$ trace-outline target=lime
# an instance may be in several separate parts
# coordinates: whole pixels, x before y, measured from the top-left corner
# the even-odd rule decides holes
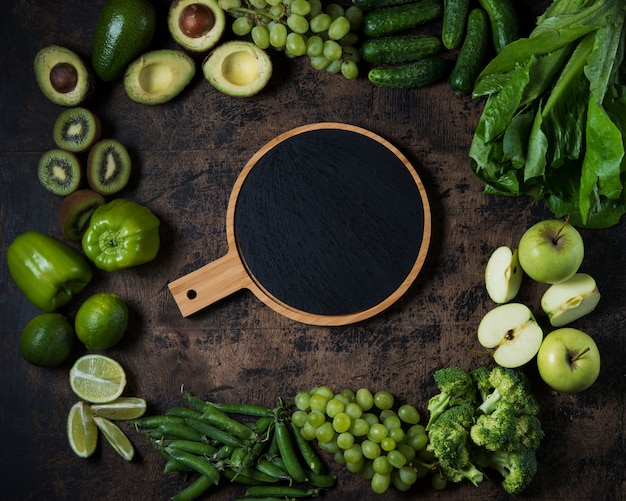
[[[95,450],[97,445],[98,431],[96,424],[93,418],[91,409],[85,402],[79,401],[71,407],[68,417],[67,426],[67,433],[69,442],[72,449],[79,457],[85,458],[91,456]]]
[[[118,454],[128,461],[131,461],[134,456],[134,447],[128,438],[121,429],[121,428],[111,421],[103,417],[94,415],[93,418],[97,426],[110,444]]]
[[[116,361],[108,357],[97,354],[89,354],[81,357],[77,360],[70,370],[69,378],[71,388],[79,398],[91,403],[105,403],[114,401],[121,395],[126,385],[126,375],[122,366]]]
[[[146,401],[143,399],[135,397],[121,397],[109,403],[95,404],[91,406],[92,411],[95,415],[109,419],[116,420],[127,420],[136,419],[142,416],[146,410]]]
[[[74,329],[66,317],[59,313],[45,313],[35,317],[28,322],[21,333],[19,345],[21,354],[28,362],[41,367],[56,367],[63,363],[71,353],[74,341]]]
[[[75,330],[77,338],[89,349],[103,350],[111,347],[120,341],[126,330],[128,321],[128,308],[122,299],[114,293],[102,292],[89,297],[78,309],[75,319]]]

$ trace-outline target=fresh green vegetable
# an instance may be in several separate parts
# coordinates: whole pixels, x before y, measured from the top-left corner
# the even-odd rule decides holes
[[[463,94],[471,94],[475,83],[476,79],[484,67],[488,45],[488,22],[486,13],[481,8],[476,8],[471,11],[467,20],[467,33],[460,50],[455,64],[452,70],[449,80],[450,86],[453,91]]]
[[[368,79],[375,85],[383,87],[399,88],[406,89],[427,86],[442,80],[446,75],[448,71],[448,66],[446,61],[441,57],[435,55],[410,63],[400,65],[384,67],[376,67],[371,69],[368,74]]]
[[[463,40],[470,10],[470,0],[444,0],[443,5],[443,16],[441,37],[444,47],[451,49],[458,48]]]
[[[496,53],[500,53],[506,45],[518,39],[520,35],[519,21],[515,9],[511,0],[479,0],[479,4],[487,13],[491,23],[491,30],[493,38],[493,42]]]
[[[475,385],[470,373],[459,367],[448,367],[436,370],[433,376],[440,392],[430,398],[427,407],[430,413],[430,417],[425,430],[430,430],[436,420],[442,414],[451,407],[463,404],[474,406],[477,401],[477,395]]]
[[[516,415],[526,414],[537,415],[539,411],[539,405],[536,399],[530,390],[529,383],[523,372],[501,367],[495,367],[489,374],[488,381],[492,389],[479,406],[478,410],[483,413],[488,414],[492,412],[500,405],[508,405],[514,408]]]
[[[391,35],[432,21],[440,17],[443,12],[443,8],[441,0],[418,0],[414,2],[378,9],[367,12],[363,18],[363,32],[368,37],[374,37]]]
[[[82,248],[88,258],[94,262],[97,267],[106,271],[113,271],[146,263],[154,259],[157,255],[160,243],[159,232],[160,221],[148,208],[127,199],[119,198],[100,206],[93,212],[87,229],[82,237]]]
[[[92,277],[92,271],[85,259],[73,249],[63,242],[53,237],[34,231],[27,231],[17,236],[7,248],[7,263],[10,274],[20,290],[24,293],[31,303],[46,312],[51,312],[65,305],[72,299],[73,295],[81,291],[90,281]]]
[[[374,10],[412,2],[415,0],[352,0],[353,5],[358,7],[364,11]]]
[[[522,492],[530,483],[534,477],[537,471],[537,459],[534,451],[524,447],[512,451],[500,450],[488,453],[481,452],[476,454],[478,464],[482,467],[491,468],[498,472],[502,477],[502,486],[507,493],[512,494],[517,494]]]
[[[360,48],[362,58],[367,62],[374,64],[392,64],[409,62],[414,61],[437,54],[441,49],[441,41],[439,37],[432,35],[419,34],[417,35],[395,35],[384,37],[372,38],[364,41]]]
[[[489,63],[478,78],[473,93],[474,97],[489,96],[475,132],[470,151],[472,171],[485,183],[485,193],[513,196],[531,196],[545,201],[552,212],[559,218],[570,214],[570,222],[576,226],[594,228],[606,228],[617,224],[626,210],[626,192],[624,188],[624,117],[626,113],[626,90],[623,66],[625,46],[624,20],[626,16],[626,4],[619,0],[555,0],[537,20],[537,25],[528,37],[512,42]]]

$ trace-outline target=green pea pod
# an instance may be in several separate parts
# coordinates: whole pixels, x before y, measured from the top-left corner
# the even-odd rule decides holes
[[[82,238],[82,248],[86,255],[99,268],[109,272],[146,263],[154,259],[157,255],[160,244],[159,229],[160,221],[148,208],[127,199],[119,198],[100,206],[93,212],[89,225]]]
[[[78,293],[88,284],[92,277],[92,270],[84,258],[73,249],[63,242],[53,237],[34,231],[28,231],[21,234],[7,247],[7,263],[9,271],[15,282],[32,304],[46,312],[51,312],[61,307],[69,302],[74,294]]]

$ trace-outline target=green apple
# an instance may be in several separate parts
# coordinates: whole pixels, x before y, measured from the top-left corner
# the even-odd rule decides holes
[[[551,285],[542,296],[541,303],[543,311],[547,314],[552,326],[557,327],[561,327],[593,311],[599,302],[600,298],[600,293],[595,281],[590,275],[583,273],[576,273],[572,277],[565,281],[557,284]]]
[[[485,284],[489,297],[496,303],[506,303],[513,299],[519,291],[523,276],[523,271],[519,263],[518,254],[518,250],[510,248],[506,246],[501,246],[496,249],[490,257],[485,269]]]
[[[483,347],[490,349],[495,362],[502,367],[513,368],[521,366],[527,363],[536,355],[543,340],[543,331],[536,321],[530,309],[522,303],[506,303],[498,306],[488,312],[481,321],[478,327],[478,340]]]
[[[564,327],[551,332],[545,337],[537,355],[537,361],[539,373],[544,382],[557,391],[572,393],[582,391],[590,387],[598,378],[600,371],[600,354],[597,346],[593,338],[584,332],[573,328]]]
[[[582,264],[584,253],[584,245],[580,233],[570,224],[566,221],[553,219],[539,222],[529,228],[521,237],[518,248],[520,263],[525,273],[535,281],[552,284],[565,281],[576,273]]]

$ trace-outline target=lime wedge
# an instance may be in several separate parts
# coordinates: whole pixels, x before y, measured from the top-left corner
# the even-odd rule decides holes
[[[118,362],[108,357],[97,354],[88,354],[78,359],[70,370],[70,386],[79,398],[91,403],[104,403],[111,402],[117,399],[122,393],[126,384],[126,375],[124,370]]]
[[[71,407],[68,417],[67,426],[67,433],[69,442],[72,449],[79,457],[86,458],[92,455],[97,446],[98,430],[93,418],[91,409],[85,402],[79,401]]]
[[[127,461],[132,461],[134,454],[134,448],[131,442],[118,425],[103,417],[94,415],[93,420],[114,450]]]
[[[91,409],[95,415],[112,420],[130,420],[139,418],[145,413],[147,405],[145,400],[137,397],[120,397],[111,402],[99,404],[92,404]]]

